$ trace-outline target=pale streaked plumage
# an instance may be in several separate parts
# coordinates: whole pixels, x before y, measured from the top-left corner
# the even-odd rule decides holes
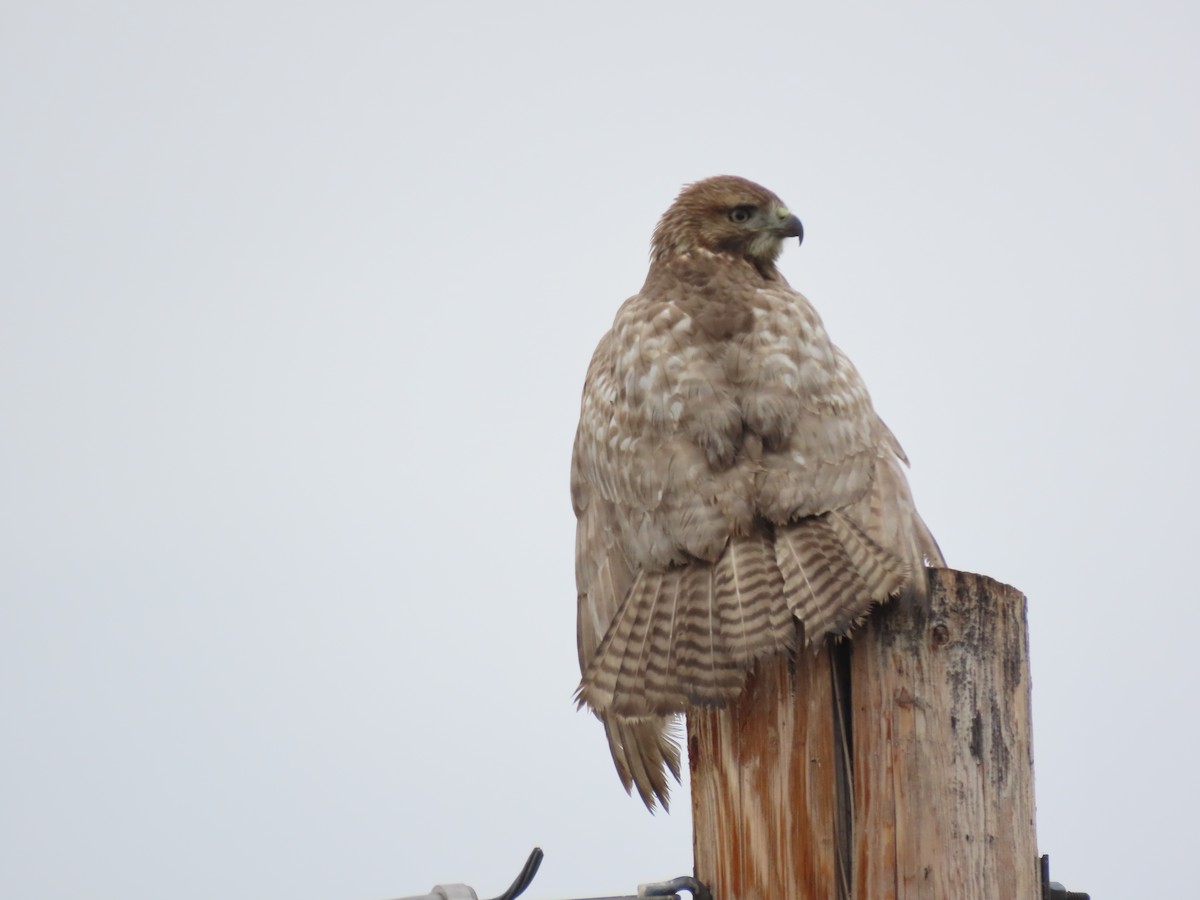
[[[739,695],[752,663],[849,630],[876,603],[904,590],[924,594],[923,565],[943,563],[935,542],[913,506],[902,467],[903,451],[872,407],[866,387],[847,357],[831,343],[816,312],[774,268],[784,239],[802,235],[800,225],[774,194],[744,179],[721,175],[686,187],[655,229],[650,270],[642,290],[622,306],[589,365],[572,462],[572,497],[577,519],[578,652],[583,678],[577,695],[603,720],[617,769],[626,788],[636,787],[648,806],[668,800],[667,769],[678,778],[680,756],[670,734],[671,717],[693,705],[724,704]]]

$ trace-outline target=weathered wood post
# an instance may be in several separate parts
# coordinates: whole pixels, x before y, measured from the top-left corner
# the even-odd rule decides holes
[[[931,597],[926,609],[891,603],[875,610],[851,640],[757,669],[738,703],[725,711],[696,710],[688,715],[696,876],[712,888],[715,900],[1036,900],[1040,896],[1034,818],[1029,671],[1024,597],[1017,590],[982,576],[950,570],[930,571]]]

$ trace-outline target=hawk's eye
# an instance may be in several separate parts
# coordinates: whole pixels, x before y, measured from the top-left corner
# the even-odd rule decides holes
[[[747,205],[741,205],[732,209],[729,214],[729,218],[733,223],[742,224],[749,221],[754,211],[754,207]]]

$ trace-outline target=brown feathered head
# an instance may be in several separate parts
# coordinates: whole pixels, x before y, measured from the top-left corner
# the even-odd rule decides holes
[[[652,238],[652,259],[657,261],[700,250],[743,257],[760,266],[773,264],[781,253],[783,239],[790,237],[804,238],[802,224],[774,193],[751,181],[735,176],[717,176],[687,185],[659,221]]]

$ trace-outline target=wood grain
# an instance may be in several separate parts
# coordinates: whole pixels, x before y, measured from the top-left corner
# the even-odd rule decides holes
[[[797,897],[830,897],[835,875],[834,798],[833,720],[829,714],[832,697],[826,651],[817,655],[801,654],[793,668],[784,660],[762,665],[750,678],[744,698],[730,709],[693,711],[688,717],[694,822],[694,847],[697,877],[714,888],[714,897],[759,900],[779,897],[778,885],[792,885]],[[793,702],[797,697],[809,697],[810,703]]]
[[[894,602],[875,610],[849,643],[759,667],[739,701],[727,711],[697,710],[688,714],[696,876],[710,885],[717,900],[854,897],[860,900],[992,900],[1038,896],[1025,598],[1014,589],[982,576],[948,570],[931,570],[929,603],[923,608]],[[850,713],[844,749],[836,739],[838,698]],[[848,766],[836,765],[837,753],[845,751]],[[838,858],[849,861],[839,880]]]

